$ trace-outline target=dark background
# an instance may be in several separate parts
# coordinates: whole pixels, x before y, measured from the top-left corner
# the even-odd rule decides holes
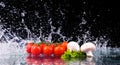
[[[117,46],[120,47],[120,41],[119,43],[120,37],[120,25],[119,18],[120,20],[119,9],[119,2],[111,0],[112,1],[108,0],[0,0],[1,3],[2,1],[5,5],[5,7],[0,6],[0,13],[1,19],[0,24],[5,25],[4,27],[9,28],[11,28],[12,32],[18,33],[17,34],[17,35],[22,37],[23,38],[27,38],[26,33],[27,33],[24,29],[25,25],[21,22],[23,18],[24,20],[24,22],[27,27],[38,36],[40,35],[38,34],[40,30],[38,30],[42,27],[43,34],[49,33],[50,29],[49,21],[51,17],[52,18],[51,21],[53,22],[52,25],[58,28],[61,26],[62,28],[62,34],[68,37],[78,35],[79,33],[83,34],[88,30],[92,31],[91,32],[91,35],[95,37],[104,36],[104,35],[110,38],[110,44],[108,45],[115,47],[113,46]],[[85,24],[80,24],[82,25],[78,25],[83,21],[82,18],[83,18],[88,22]],[[22,11],[23,12],[25,13],[25,16],[21,16]],[[20,28],[21,26],[21,29],[17,29]],[[81,30],[83,31],[78,31]],[[84,13],[85,11],[85,15]],[[38,13],[40,14],[37,14]]]

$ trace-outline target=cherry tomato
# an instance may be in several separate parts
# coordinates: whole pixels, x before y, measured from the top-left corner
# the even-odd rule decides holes
[[[27,53],[31,53],[31,47],[33,46],[33,42],[28,42],[30,43],[27,43],[26,47],[26,51]]]
[[[53,52],[53,48],[50,46],[45,46],[43,49],[43,54],[46,55],[50,56]]]
[[[45,43],[41,43],[40,45],[41,49],[41,53],[43,53],[43,48],[47,45]]]
[[[50,44],[49,46],[53,47],[52,48],[52,53],[54,53],[54,50],[55,44]]]
[[[60,55],[64,54],[65,50],[65,48],[61,46],[58,46],[54,48],[54,52],[55,56],[62,56]]]
[[[38,44],[34,44],[31,49],[31,54],[35,55],[39,55],[42,51],[40,46]]]
[[[56,46],[53,44],[48,45],[54,48]]]
[[[67,50],[67,46],[68,42],[66,41],[65,41],[60,45],[66,48],[64,49]]]

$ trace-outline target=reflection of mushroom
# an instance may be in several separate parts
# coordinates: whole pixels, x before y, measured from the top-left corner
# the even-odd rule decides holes
[[[81,47],[81,51],[86,53],[87,56],[92,57],[93,55],[92,50],[93,52],[96,48],[95,44],[91,43],[93,42],[87,42],[89,43],[84,43]]]
[[[72,41],[67,44],[67,48],[71,51],[79,51],[80,49],[80,48],[77,42]]]
[[[96,65],[95,61],[94,61],[93,57],[86,57],[86,60],[82,61],[81,61],[79,65]]]

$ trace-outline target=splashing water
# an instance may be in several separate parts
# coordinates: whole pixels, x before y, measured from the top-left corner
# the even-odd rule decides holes
[[[24,48],[23,45],[26,45],[24,43],[28,42],[21,39],[21,38],[16,36],[16,35],[11,33],[7,30],[2,28],[1,24],[0,26],[0,34],[1,32],[0,36],[1,34],[0,39],[0,49],[1,47],[0,53],[1,51],[0,55],[2,55],[6,54],[4,55],[9,54],[19,54],[17,53],[22,52],[20,54],[23,52],[24,54],[23,50],[24,52]]]
[[[25,60],[22,60],[24,59],[22,58],[26,56],[25,47],[26,43],[29,41],[40,42],[44,40],[44,41],[53,42],[52,39],[52,34],[56,34],[60,36],[61,37],[63,41],[69,41],[73,38],[71,37],[72,38],[67,38],[67,37],[62,35],[60,32],[61,32],[61,28],[57,28],[59,29],[55,32],[54,30],[55,28],[56,27],[52,26],[52,22],[50,22],[51,28],[50,32],[51,31],[48,36],[49,37],[44,37],[40,32],[40,35],[37,39],[37,37],[33,37],[30,30],[28,29],[26,25],[25,26],[26,31],[28,32],[27,39],[23,39],[15,34],[16,33],[12,33],[11,34],[10,29],[6,29],[2,26],[4,25],[0,25],[0,49],[1,47],[0,52],[0,59],[4,58],[3,62],[4,64],[4,60],[11,58],[14,58],[14,61],[15,60],[20,61],[24,63],[25,63]],[[94,41],[92,38],[94,37],[90,37],[90,31],[86,31],[88,32],[84,32],[86,33],[82,35],[82,39],[83,38],[81,41],[81,37],[77,36],[78,40],[77,42],[80,43],[82,40],[83,42],[84,43],[92,40],[92,42],[96,43],[97,49],[94,53],[95,57],[96,60],[100,62],[99,59],[100,61],[101,57],[107,57],[111,55],[114,56],[116,56],[112,54],[119,54],[120,50],[119,49],[107,47],[107,45],[109,41],[109,40],[104,37],[106,36],[102,37],[102,36],[98,38],[97,37]],[[13,64],[12,61],[10,62],[11,61],[7,62]],[[16,59],[15,57],[17,57],[20,59]],[[111,51],[115,50],[114,51],[114,52]],[[23,57],[21,57],[22,54]],[[43,31],[39,31],[41,32]],[[14,57],[12,56],[16,56]],[[24,24],[24,21],[23,22]],[[42,39],[43,38],[45,39]],[[43,40],[40,40],[41,39]],[[20,58],[19,57],[20,55]]]
[[[18,36],[14,33],[11,32],[10,29],[6,29],[2,26],[4,25],[0,25],[0,44],[1,42],[0,47],[1,48],[0,51],[1,52],[0,55],[5,54],[24,54],[25,52],[25,46],[28,41],[40,42],[42,41],[49,42],[53,42],[52,39],[52,34],[56,34],[60,36],[61,39],[62,37],[62,41],[69,41],[73,38],[72,37],[68,38],[67,37],[62,35],[61,32],[61,28],[60,26],[56,32],[54,31],[55,27],[53,25],[52,27],[52,22],[49,23],[51,27],[50,32],[48,35],[48,37],[44,37],[46,36],[42,35],[42,31],[40,31],[40,35],[41,36],[37,37],[34,35],[32,33],[24,23],[24,19],[22,19],[22,23],[23,23],[25,28],[24,28],[27,32],[27,39],[23,39],[19,36]],[[95,38],[90,36],[90,32],[89,30],[84,33],[86,34],[82,34],[82,37],[76,36],[78,40],[77,42],[79,43],[82,42],[84,43],[92,40],[92,42],[96,43],[97,48],[100,49],[101,47],[103,48],[104,46],[104,50],[107,46],[107,44],[109,40],[104,38],[105,37],[100,36],[102,37],[96,38],[94,41],[93,38]],[[82,24],[85,25],[82,23],[86,23],[86,22],[83,18],[83,22],[80,23],[81,26]],[[24,15],[23,12],[22,15]],[[59,39],[60,38],[56,39],[59,40]]]
[[[120,50],[119,48],[115,48],[107,47],[108,42],[109,44],[109,40],[106,36],[102,36],[95,38],[95,37],[91,35],[91,31],[89,30],[85,31],[82,28],[82,25],[86,25],[87,23],[86,19],[83,16],[82,18],[82,22],[78,24],[81,29],[79,29],[79,32],[85,32],[81,34],[79,34],[73,37],[73,36],[68,37],[62,34],[61,29],[62,31],[62,26],[61,26],[57,28],[51,24],[54,22],[52,22],[52,18],[49,18],[50,16],[49,10],[45,9],[47,10],[47,14],[49,19],[48,20],[48,24],[50,27],[49,33],[48,31],[45,36],[45,34],[43,34],[43,27],[41,26],[39,30],[37,31],[39,31],[38,35],[34,34],[28,27],[25,23],[24,17],[26,16],[27,12],[23,11],[21,14],[22,19],[21,20],[21,24],[19,25],[23,25],[23,28],[21,27],[17,28],[19,29],[24,29],[27,33],[26,32],[27,37],[28,38],[24,39],[18,35],[19,33],[20,32],[16,33],[12,32],[11,28],[6,28],[5,29],[4,24],[0,24],[0,58],[1,62],[6,63],[6,62],[4,61],[9,60],[10,65],[14,64],[13,62],[12,64],[12,60],[10,61],[11,58],[15,59],[13,61],[16,61],[17,60],[16,64],[20,64],[19,61],[20,61],[24,63],[26,61],[22,59],[24,58],[26,54],[25,50],[25,46],[28,41],[41,42],[43,41],[48,42],[55,42],[53,41],[57,42],[54,39],[54,37],[58,39],[56,40],[60,42],[63,41],[69,41],[73,40],[74,37],[78,38],[75,41],[81,44],[85,43],[89,41],[90,41],[96,44],[97,48],[98,49],[94,52],[95,58],[95,60],[101,63],[103,61],[99,61],[103,59],[100,57],[107,57],[112,56],[116,57],[115,56],[119,58],[120,54]],[[6,7],[4,3],[2,2],[0,2],[0,6],[5,7]],[[36,12],[35,15],[39,18],[41,18],[37,15],[40,13]],[[35,30],[37,29],[33,28],[36,26],[33,26],[32,29]],[[86,12],[83,12],[84,15],[86,15]],[[47,7],[46,3],[44,6],[45,7]],[[63,14],[61,10],[61,14],[64,15],[64,12]],[[58,37],[58,38],[55,36],[52,35],[57,35]],[[22,57],[19,58],[19,56],[23,56]],[[118,54],[118,56],[114,55],[117,54]],[[1,15],[0,18],[2,18]],[[7,65],[9,64],[4,64]],[[1,19],[0,21],[1,23]],[[90,29],[90,27],[88,28]],[[16,56],[17,58],[15,58]],[[17,59],[18,57],[19,59]],[[97,65],[99,65],[98,63]]]
[[[17,33],[11,32],[13,31],[9,28],[5,29],[7,28],[4,28],[4,24],[0,25],[0,40],[1,44],[0,45],[2,49],[0,54],[4,54],[5,53],[5,54],[15,52],[19,53],[19,52],[24,50],[25,44],[29,41],[39,42],[43,41],[48,42],[54,42],[53,40],[53,36],[51,35],[55,35],[55,34],[59,36],[59,38],[57,38],[57,41],[68,41],[72,40],[73,36],[69,37],[69,38],[63,35],[62,35],[61,31],[62,27],[61,25],[57,30],[58,31],[53,31],[57,28],[53,26],[52,23],[52,18],[49,18],[48,20],[48,24],[50,27],[50,32],[46,33],[46,35],[42,34],[43,33],[42,28],[43,28],[42,25],[40,29],[39,30],[39,36],[36,35],[32,32],[31,31],[27,26],[25,23],[24,17],[26,16],[27,12],[23,11],[21,14],[22,20],[21,19],[21,24],[19,24],[24,26],[23,28],[19,27],[18,29],[23,29],[27,32],[26,36],[27,34],[27,39],[22,39],[20,36],[16,35],[20,33],[19,32]],[[79,23],[79,27],[82,29],[79,29],[80,33],[82,31],[83,33],[84,31],[84,33],[80,35],[81,34],[76,35],[75,37],[77,38],[77,42],[81,44],[85,43],[86,42],[91,41],[95,43],[97,47],[98,45],[99,49],[101,47],[105,47],[105,49],[109,41],[110,40],[105,37],[107,36],[103,36],[96,38],[93,36],[92,36],[90,31],[89,30],[85,31],[82,28],[82,25],[86,25],[87,23],[87,19],[86,21],[84,17],[86,14],[86,12],[83,12],[82,22]],[[48,17],[50,17],[49,12],[50,11],[46,9],[48,13]],[[40,14],[36,12],[35,15],[37,15],[37,17],[39,17],[38,14]],[[36,26],[31,27],[35,30],[34,27]],[[88,27],[89,29],[92,27]],[[46,4],[45,8],[47,6]],[[12,51],[7,51],[10,50]],[[63,14],[62,12],[61,14]],[[4,52],[5,50],[6,52]],[[60,22],[59,23],[60,25]],[[73,33],[74,35],[74,32]]]
[[[0,49],[1,47],[0,52],[0,59],[2,59],[1,62],[2,60],[3,64],[5,64],[4,59],[6,62],[6,58],[9,62],[7,63],[15,64],[11,62],[13,61],[10,61],[10,58],[13,58],[15,62],[15,60],[17,60],[16,63],[16,65],[18,61],[18,65],[20,60],[21,62],[25,63],[25,60],[23,60],[23,56],[24,57],[26,56],[25,47],[26,43],[29,41],[39,42],[43,41],[50,42],[55,42],[51,39],[53,39],[52,35],[55,34],[61,36],[56,40],[61,41],[62,38],[62,41],[71,41],[73,37],[68,38],[65,36],[61,34],[61,31],[62,27],[60,27],[56,30],[58,31],[55,31],[53,30],[57,28],[53,26],[52,27],[52,23],[51,20],[49,24],[51,28],[50,30],[50,34],[49,32],[47,37],[43,35],[42,34],[42,30],[39,31],[40,36],[37,37],[36,35],[32,34],[32,33],[28,28],[26,24],[25,26],[24,19],[22,19],[22,23],[24,24],[24,28],[27,32],[27,37],[26,39],[22,39],[21,37],[16,35],[16,33],[11,32],[11,29],[7,28],[9,29],[7,29],[3,27],[5,25],[0,25]],[[103,61],[98,61],[102,58],[100,57],[105,57],[114,56],[115,58],[115,54],[118,54],[119,57],[120,55],[119,55],[120,50],[119,48],[115,48],[107,47],[108,42],[109,44],[109,39],[106,38],[106,36],[103,36],[96,38],[92,36],[91,35],[89,30],[87,31],[85,31],[84,34],[82,34],[81,38],[78,34],[78,36],[76,36],[78,40],[76,42],[80,43],[84,43],[90,41],[96,44],[97,48],[98,49],[94,52],[95,58],[95,60],[100,62],[100,63]],[[82,26],[80,25],[84,25],[88,22],[83,19],[83,21],[78,25]],[[22,15],[24,15],[23,13]],[[114,53],[113,51],[114,49]],[[19,59],[17,59],[18,57]],[[97,65],[99,65],[98,63]],[[20,58],[19,57],[20,55]]]

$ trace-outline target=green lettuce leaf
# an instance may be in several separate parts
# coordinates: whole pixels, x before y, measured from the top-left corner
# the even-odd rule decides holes
[[[74,58],[75,60],[75,58],[78,59],[84,59],[86,56],[86,54],[80,51],[70,51],[69,49],[60,57],[64,60],[69,60]]]

